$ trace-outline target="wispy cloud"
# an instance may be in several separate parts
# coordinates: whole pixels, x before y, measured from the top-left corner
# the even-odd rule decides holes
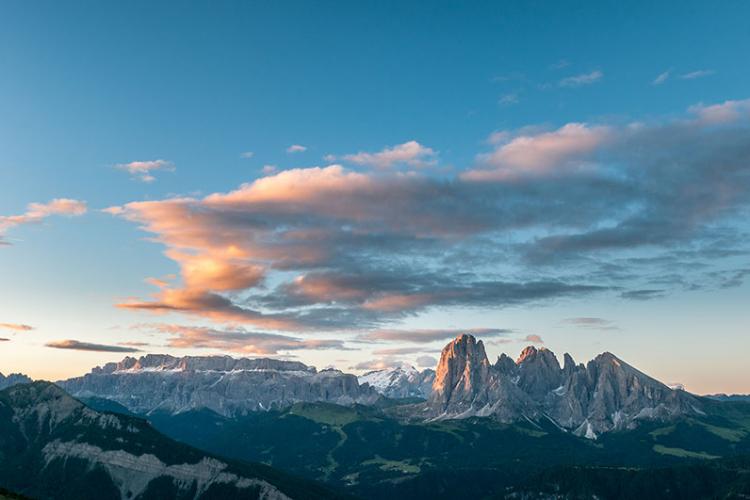
[[[128,172],[132,177],[141,181],[148,183],[155,181],[154,171],[174,171],[175,167],[173,163],[169,161],[161,159],[156,160],[138,161],[134,161],[127,163],[116,164],[115,168]]]
[[[665,83],[670,77],[671,73],[671,70],[667,70],[659,74],[652,82],[653,85],[661,85]]]
[[[590,72],[567,77],[560,80],[558,84],[561,87],[577,87],[594,84],[602,80],[604,75],[602,71],[598,70],[595,70]]]
[[[519,103],[519,95],[515,92],[505,94],[498,99],[498,104],[502,106],[508,106]]]
[[[47,203],[33,203],[29,204],[25,213],[18,215],[4,216],[0,216],[0,245],[8,244],[3,238],[6,232],[10,229],[20,225],[40,223],[50,216],[56,215],[73,217],[85,214],[87,210],[87,206],[85,202],[72,199],[62,198],[54,199]]]
[[[623,292],[619,295],[623,298],[631,300],[644,301],[651,300],[655,298],[661,297],[665,295],[666,291],[662,289],[637,289]]]
[[[709,76],[715,74],[715,70],[705,69],[693,71],[687,73],[681,74],[678,78],[685,80],[692,80]]]
[[[84,342],[68,339],[69,340],[52,341],[45,344],[46,347],[58,349],[84,351],[103,352],[130,353],[139,352],[139,349],[116,345],[107,345]]]
[[[24,324],[6,323],[0,323],[0,329],[3,329],[15,331],[29,331],[34,330],[34,327],[29,325]]]
[[[255,153],[251,151],[245,151],[247,152],[242,152],[240,155],[241,158],[246,159],[250,159],[254,157]]]
[[[297,144],[293,144],[287,148],[286,152],[291,154],[296,153],[305,152],[308,148],[305,146]]]
[[[570,62],[566,59],[562,59],[554,63],[549,66],[549,69],[554,70],[560,70],[570,66]]]
[[[574,318],[568,318],[562,321],[563,323],[583,328],[598,330],[620,330],[612,321],[597,317],[576,317]]]

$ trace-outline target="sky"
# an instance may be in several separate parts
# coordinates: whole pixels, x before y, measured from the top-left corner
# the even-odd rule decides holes
[[[463,331],[483,339],[491,360],[503,351],[514,357],[529,343],[584,362],[607,350],[665,383],[680,383],[696,393],[750,393],[750,310],[750,66],[745,63],[750,43],[750,3],[737,1],[709,2],[338,2],[22,2],[0,2],[0,373],[18,372],[53,380],[79,375],[106,362],[151,353],[280,357],[357,372],[404,363],[433,368],[445,343]]]

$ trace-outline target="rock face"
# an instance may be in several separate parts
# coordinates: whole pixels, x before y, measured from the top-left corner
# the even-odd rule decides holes
[[[137,418],[93,411],[68,395],[60,388],[48,382],[36,382],[31,384],[19,384],[0,391],[0,427],[2,434],[0,441],[0,486],[35,498],[81,499],[194,498],[241,498],[275,500],[289,499],[298,491],[309,491],[311,497],[328,498],[316,484],[286,478],[271,469],[249,464],[237,464],[219,459],[169,439],[157,432],[145,421]]]
[[[432,387],[435,377],[435,371],[430,369],[419,371],[411,366],[400,366],[394,368],[372,371],[358,377],[359,384],[367,384],[386,397],[395,399],[404,398],[417,398],[428,399],[432,391]]]
[[[155,411],[177,413],[193,409],[207,408],[225,416],[234,416],[249,412],[284,408],[298,402],[328,402],[344,405],[373,403],[381,397],[372,387],[359,385],[356,376],[335,370],[318,371],[301,363],[269,359],[237,359],[226,356],[194,357],[178,358],[166,355],[148,355],[138,358],[127,357],[118,363],[111,363],[96,368],[82,377],[70,379],[57,383],[73,395],[80,398],[99,397],[115,401],[134,413],[145,414]]]
[[[0,390],[13,385],[32,382],[32,379],[27,376],[23,374],[17,373],[12,373],[5,377],[1,372],[0,374]]]
[[[508,422],[526,418],[548,417],[560,426],[582,436],[595,439],[599,433],[635,427],[640,420],[650,419],[669,420],[681,415],[702,413],[700,400],[684,391],[674,390],[637,370],[610,353],[603,353],[585,365],[575,365],[571,356],[566,353],[562,369],[554,353],[544,348],[526,347],[516,362],[503,354],[493,366],[489,363],[482,342],[469,335],[461,335],[443,349],[427,411],[431,418],[462,418],[472,416],[489,416]]]

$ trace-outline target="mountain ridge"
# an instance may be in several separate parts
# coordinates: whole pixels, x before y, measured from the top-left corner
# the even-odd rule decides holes
[[[469,334],[461,334],[443,348],[436,370],[419,371],[412,367],[402,366],[368,372],[358,377],[335,369],[318,370],[301,362],[261,358],[235,358],[228,356],[175,356],[151,354],[97,367],[85,375],[57,382],[74,396],[82,398],[100,397],[113,401],[138,415],[160,410],[172,413],[206,408],[225,416],[239,415],[257,411],[280,410],[301,402],[321,402],[349,406],[358,404],[373,405],[384,397],[393,399],[416,398],[427,401],[413,411],[413,418],[439,420],[473,417],[490,417],[503,422],[548,418],[557,425],[577,435],[594,439],[603,432],[633,428],[643,419],[669,420],[681,415],[699,415],[702,411],[701,399],[684,391],[674,390],[626,363],[610,352],[601,353],[585,364],[576,362],[566,352],[562,366],[552,350],[527,345],[515,361],[503,352],[494,364],[489,361],[482,341]]]
[[[425,407],[432,419],[465,418],[471,416],[491,416],[506,423],[526,418],[537,419],[544,416],[579,436],[595,439],[599,433],[635,427],[639,420],[667,420],[682,415],[703,413],[700,400],[684,391],[676,391],[640,371],[608,352],[600,354],[586,364],[576,364],[569,354],[565,354],[562,368],[553,352],[545,348],[538,349],[532,346],[526,347],[513,365],[507,356],[500,356],[494,366],[490,364],[481,340],[477,341],[473,336],[464,334],[451,341],[442,351],[432,395]]]
[[[0,441],[0,455],[3,465],[0,469],[0,484],[18,493],[36,498],[90,499],[99,498],[212,498],[217,497],[274,500],[288,500],[291,493],[300,498],[326,498],[334,494],[308,481],[294,479],[263,465],[234,463],[176,442],[159,433],[143,419],[124,415],[95,411],[69,395],[61,388],[49,382],[39,381],[31,383],[18,384],[0,391],[0,427],[3,437]]]

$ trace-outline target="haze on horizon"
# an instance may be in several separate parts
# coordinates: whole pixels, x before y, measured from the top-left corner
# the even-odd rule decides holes
[[[556,4],[527,9],[512,3],[379,4],[279,2],[268,4],[221,2],[175,9],[149,2],[45,4],[43,10],[21,2],[5,2],[0,13],[0,370],[54,380],[84,373],[105,362],[147,353],[281,357],[356,372],[403,363],[433,367],[444,344],[461,332],[483,339],[491,360],[502,351],[514,358],[526,344],[543,346],[583,362],[606,350],[666,383],[681,383],[694,393],[750,393],[748,298],[750,294],[750,67],[744,62],[750,41],[748,4],[730,1],[724,9],[698,2]]]

